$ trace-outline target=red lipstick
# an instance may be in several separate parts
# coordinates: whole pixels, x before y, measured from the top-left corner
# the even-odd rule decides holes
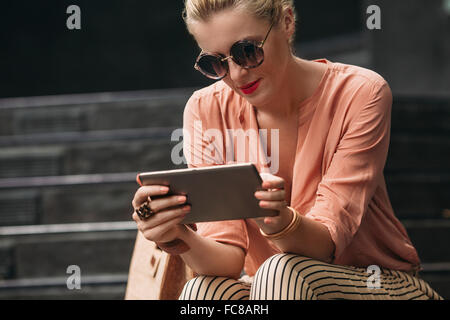
[[[241,87],[240,88],[243,93],[247,95],[251,94],[255,91],[256,91],[259,86],[260,82],[260,79],[258,79],[258,80]]]

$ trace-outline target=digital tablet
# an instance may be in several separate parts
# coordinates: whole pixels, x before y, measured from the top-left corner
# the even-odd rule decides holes
[[[255,166],[250,163],[240,164],[222,165],[198,168],[177,169],[173,170],[149,172],[137,174],[137,182],[141,185],[165,185],[170,187],[169,194],[175,194],[186,195],[187,199],[186,204],[191,205],[191,210],[181,223],[184,224],[200,222],[231,220],[271,216],[277,215],[279,211],[259,207],[259,200],[255,198],[254,192],[261,189],[262,180]]]

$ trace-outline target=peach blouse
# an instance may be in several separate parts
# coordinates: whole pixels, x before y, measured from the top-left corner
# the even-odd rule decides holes
[[[327,64],[327,69],[313,95],[300,103],[298,138],[291,190],[291,206],[305,216],[327,226],[335,246],[334,264],[362,267],[373,265],[395,270],[416,271],[420,269],[420,260],[401,222],[396,218],[388,196],[383,171],[389,147],[392,94],[386,81],[375,72],[359,67],[331,62],[325,59],[315,61]],[[230,143],[235,132],[259,132],[254,107],[221,80],[211,85],[195,92],[187,103],[184,113],[184,154],[189,167],[195,167],[242,162],[253,162],[260,172],[271,172],[270,162],[265,152],[261,136],[256,141],[250,133],[246,135],[247,144]],[[258,226],[252,220],[235,220],[229,221],[197,223],[198,233],[203,236],[242,248],[246,254],[244,269],[249,276],[253,276],[261,264],[267,259],[280,251],[273,243],[261,236]],[[241,156],[244,149],[245,157]]]

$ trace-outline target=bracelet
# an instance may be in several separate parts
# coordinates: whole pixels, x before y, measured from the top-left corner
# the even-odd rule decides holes
[[[299,227],[302,217],[299,213],[298,211],[293,208],[288,206],[287,208],[293,213],[293,216],[291,222],[289,223],[287,227],[276,233],[271,234],[267,234],[261,229],[260,228],[260,233],[266,238],[272,240],[278,240],[284,237]]]

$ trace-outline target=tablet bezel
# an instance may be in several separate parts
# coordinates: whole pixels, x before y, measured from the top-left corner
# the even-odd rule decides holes
[[[255,198],[254,192],[261,189],[262,180],[254,164],[249,163],[217,165],[207,167],[178,169],[139,173],[136,180],[141,186],[152,185],[165,185],[170,187],[169,194],[177,194],[186,195],[187,199],[186,204],[191,204],[191,210],[181,223],[186,224],[204,222],[235,220],[272,216],[277,215],[279,211],[261,208],[259,204],[259,200]]]

